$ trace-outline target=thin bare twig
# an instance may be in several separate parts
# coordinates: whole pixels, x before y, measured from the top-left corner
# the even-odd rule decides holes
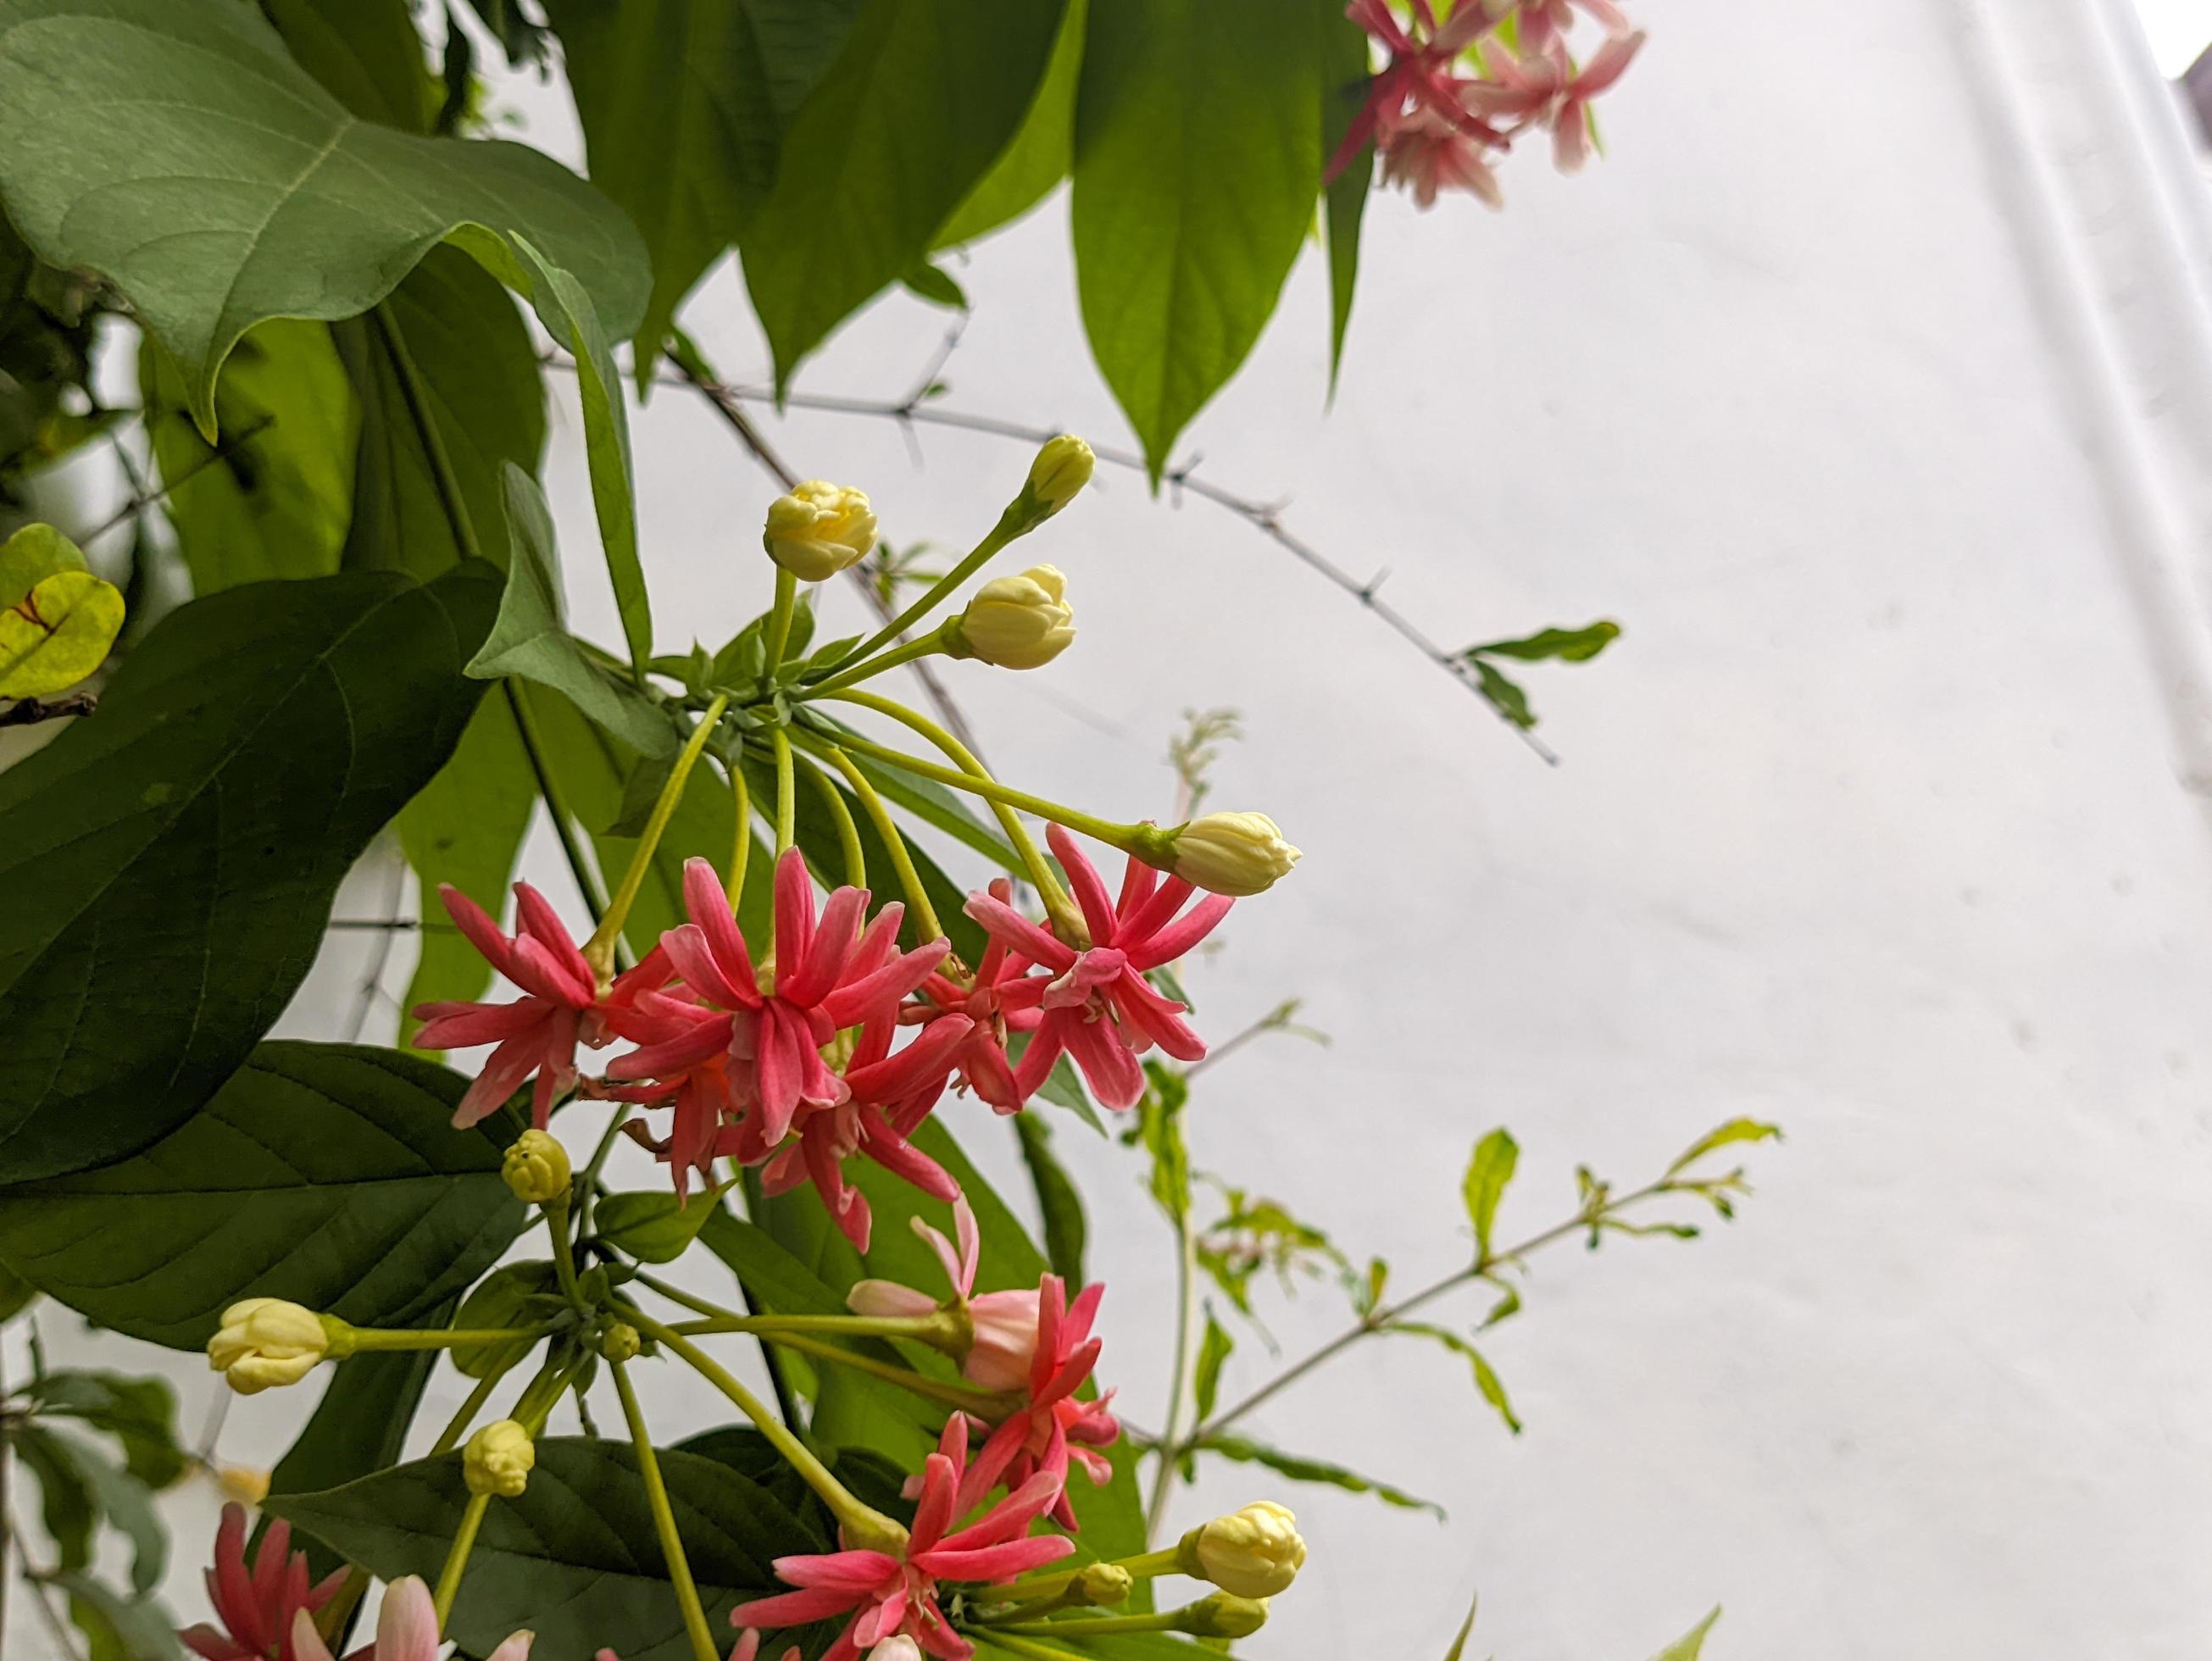
[[[50,700],[31,697],[19,699],[0,711],[0,727],[34,724],[54,719],[89,715],[98,706],[98,694],[89,691],[78,691]]]
[[[115,513],[82,538],[83,544],[91,544],[173,494],[176,490],[213,465],[240,451],[275,422],[275,417],[264,417],[222,438],[203,456],[154,490],[139,490]]]

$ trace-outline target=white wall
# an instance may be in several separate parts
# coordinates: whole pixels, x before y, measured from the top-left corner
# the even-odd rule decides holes
[[[1641,1241],[1540,1258],[1525,1311],[1489,1348],[1529,1427],[1509,1439],[1443,1353],[1369,1346],[1257,1415],[1256,1432],[1433,1494],[1450,1525],[1316,1490],[1294,1494],[1314,1555],[1255,1656],[1440,1655],[1479,1585],[1478,1655],[1636,1658],[1723,1600],[1715,1658],[2201,1658],[2212,1615],[2211,1216],[2211,916],[2203,599],[2212,496],[2204,204],[2132,20],[2118,0],[1678,0],[1606,113],[1611,158],[1572,183],[1517,160],[1507,214],[1377,200],[1342,392],[1324,417],[1325,281],[1310,258],[1254,362],[1189,437],[1210,478],[1291,503],[1291,522],[1455,643],[1609,614],[1627,634],[1598,664],[1527,677],[1564,765],[1547,770],[1435,668],[1243,526],[1114,475],[1032,545],[1069,572],[1083,641],[1044,675],[955,672],[996,766],[1027,786],[1127,816],[1168,810],[1163,742],[1187,706],[1238,705],[1250,733],[1220,768],[1218,805],[1269,810],[1307,853],[1293,881],[1241,908],[1194,984],[1217,1037],[1293,995],[1334,1046],[1259,1045],[1200,1082],[1191,1130],[1200,1163],[1273,1194],[1416,1285],[1465,1257],[1458,1177],[1474,1137],[1504,1121],[1525,1147],[1504,1226],[1527,1232],[1570,1210],[1575,1162],[1633,1178],[1730,1115],[1780,1118],[1790,1143],[1753,1155],[1759,1196],[1738,1226],[1691,1245]],[[766,599],[751,531],[773,490],[696,403],[664,391],[637,425],[647,548],[664,630],[719,640]],[[1055,205],[958,271],[976,305],[948,403],[1121,437],[1077,332],[1063,216]],[[928,431],[918,469],[888,423],[795,414],[774,435],[800,468],[866,484],[896,540],[975,534],[1026,464],[1017,447]],[[1172,1264],[1130,1158],[1067,1124],[1060,1143],[1089,1180],[1110,1374],[1140,1423],[1158,1420]],[[895,397],[927,355],[937,324],[902,297],[854,324],[801,385]],[[582,618],[611,635],[573,412],[562,411],[550,473]],[[765,362],[726,271],[686,319],[732,374]],[[308,1403],[276,1396],[237,1405],[222,1447],[265,1463]],[[289,1030],[341,1031],[358,962],[331,951]],[[1290,1354],[1334,1331],[1343,1312],[1318,1292],[1266,1313]],[[1226,1469],[1176,1512],[1192,1520],[1273,1486]],[[567,113],[526,82],[512,89],[539,143],[571,143]],[[714,1409],[675,1380],[653,1409],[672,1432]],[[118,1365],[175,1365],[197,1415],[207,1375],[117,1342]],[[192,1607],[201,1533],[179,1540],[177,1603]],[[955,1128],[996,1141],[973,1106],[955,1105]],[[1248,1338],[1231,1387],[1267,1364]]]

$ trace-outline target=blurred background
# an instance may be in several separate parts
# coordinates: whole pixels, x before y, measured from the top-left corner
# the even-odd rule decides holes
[[[1194,427],[1177,465],[1256,503],[1449,646],[1613,618],[1623,637],[1595,663],[1528,669],[1549,765],[1432,661],[1232,513],[1115,469],[1024,551],[1066,571],[1082,641],[1045,674],[949,673],[995,769],[1031,789],[1129,818],[1173,811],[1167,744],[1191,710],[1238,710],[1210,805],[1270,812],[1306,854],[1294,880],[1237,910],[1188,980],[1208,1033],[1230,1036],[1290,998],[1329,1043],[1272,1033],[1197,1079],[1187,1126],[1198,1165],[1281,1202],[1413,1287],[1465,1260],[1459,1177],[1476,1136],[1506,1123],[1524,1149],[1500,1229],[1516,1238],[1572,1213],[1576,1164],[1639,1181],[1721,1119],[1778,1119],[1789,1141],[1747,1153],[1758,1194],[1732,1227],[1544,1255],[1488,1349],[1527,1427],[1510,1436],[1444,1351],[1370,1342],[1260,1411],[1255,1432],[1433,1499],[1449,1521],[1314,1488],[1293,1494],[1314,1564],[1250,1654],[1441,1656],[1479,1589],[1474,1655],[1635,1658],[1724,1603],[1711,1658],[2203,1657],[2212,1621],[2212,200],[2184,78],[2212,35],[2202,0],[1677,1],[1642,9],[1652,41],[1604,110],[1608,155],[1572,180],[1527,157],[1507,171],[1508,210],[1376,198],[1340,386],[1328,401],[1326,274],[1311,250],[1252,363]],[[1051,204],[952,268],[973,307],[946,357],[947,314],[893,294],[844,331],[765,431],[797,470],[866,487],[892,543],[967,545],[1024,475],[1028,448],[988,435],[798,406],[822,396],[896,405],[933,374],[947,408],[1125,441],[1079,332],[1065,219]],[[717,642],[768,599],[755,527],[776,488],[698,399],[664,387],[635,416],[647,561],[660,614]],[[1133,1153],[1057,1116],[1057,1150],[1087,1183],[1109,1378],[1132,1423],[1155,1426],[1166,1377],[1175,1254]],[[281,1032],[387,1037],[413,947],[365,931],[335,936]],[[727,269],[694,295],[683,319],[727,376],[764,380],[769,360]],[[263,1465],[312,1408],[313,1388],[233,1402],[215,1445],[229,1463]],[[172,1604],[191,1620],[219,1494],[210,1482],[173,1495]],[[1260,1291],[1266,1329],[1293,1357],[1346,1323],[1335,1290]],[[592,545],[578,417],[559,406],[546,475],[568,543]],[[566,96],[514,76],[496,94],[534,144],[580,153]],[[191,1427],[220,1394],[188,1357],[102,1337],[103,1364],[173,1375]],[[1170,1519],[1177,1528],[1274,1488],[1256,1470],[1217,1466]],[[356,873],[337,915],[379,918],[412,891],[389,851]],[[658,1423],[720,1421],[696,1380],[656,1368]],[[92,454],[54,484],[86,523],[124,490]],[[1015,1159],[979,1103],[945,1109],[995,1180]],[[572,615],[614,637],[602,572],[571,559]],[[1273,1371],[1263,1338],[1240,1325],[1230,1393]],[[74,1317],[49,1307],[40,1329],[54,1357],[94,1354]],[[830,590],[831,636],[861,626],[858,598]],[[526,865],[551,891],[565,880],[548,837]],[[443,1372],[422,1419],[434,1427],[461,1395]],[[46,1652],[17,1606],[8,1654]]]

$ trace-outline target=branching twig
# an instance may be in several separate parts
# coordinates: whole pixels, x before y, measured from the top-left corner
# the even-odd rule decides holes
[[[223,437],[204,455],[152,490],[138,490],[116,512],[80,540],[88,545],[174,493],[176,490],[209,467],[240,451],[274,423],[275,417],[264,417]]]
[[[98,694],[89,691],[78,691],[50,700],[31,697],[19,699],[0,711],[0,727],[31,725],[54,719],[89,715],[98,706]]]

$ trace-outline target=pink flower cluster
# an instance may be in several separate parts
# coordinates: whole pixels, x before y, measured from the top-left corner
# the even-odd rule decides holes
[[[530,1081],[538,1124],[568,1091],[668,1110],[665,1129],[628,1129],[672,1166],[678,1198],[721,1157],[758,1169],[770,1194],[811,1182],[847,1238],[865,1251],[872,1232],[867,1201],[845,1177],[847,1161],[862,1155],[939,1200],[957,1199],[957,1183],[910,1141],[950,1085],[972,1090],[1001,1112],[1018,1111],[1065,1053],[1107,1108],[1129,1109],[1146,1087],[1138,1057],[1154,1047],[1186,1062],[1206,1054],[1180,1005],[1145,978],[1198,945],[1231,909],[1227,897],[1194,895],[1191,884],[1131,859],[1116,897],[1072,837],[1055,825],[1048,834],[1085,919],[1088,939],[1070,940],[1017,911],[1005,882],[971,896],[965,908],[990,942],[972,972],[953,959],[947,940],[900,949],[901,904],[870,910],[867,890],[840,886],[818,907],[803,855],[787,850],[774,873],[773,961],[758,963],[712,867],[695,858],[684,868],[686,922],[666,932],[642,963],[603,985],[543,895],[518,883],[517,933],[507,937],[480,907],[449,887],[441,893],[457,926],[522,996],[512,1001],[425,1003],[415,1043],[426,1049],[495,1046],[456,1112],[456,1125],[476,1123]],[[611,1058],[597,1079],[579,1076],[577,1047],[602,1048],[619,1039],[633,1046]],[[1013,1032],[1030,1038],[1017,1062],[1007,1049]]]
[[[1333,179],[1372,141],[1381,151],[1384,181],[1408,187],[1422,208],[1431,206],[1440,190],[1464,190],[1494,208],[1503,204],[1492,159],[1531,126],[1550,131],[1558,168],[1570,173],[1584,165],[1590,149],[1590,100],[1617,82],[1646,39],[1611,0],[1456,0],[1440,21],[1431,0],[1411,0],[1410,22],[1402,21],[1388,0],[1352,0],[1346,13],[1381,46],[1387,58],[1327,170]],[[1607,32],[1602,44],[1578,66],[1565,38],[1579,9]],[[1499,26],[1515,19],[1519,51],[1508,45]],[[1479,74],[1459,72],[1470,53]]]

